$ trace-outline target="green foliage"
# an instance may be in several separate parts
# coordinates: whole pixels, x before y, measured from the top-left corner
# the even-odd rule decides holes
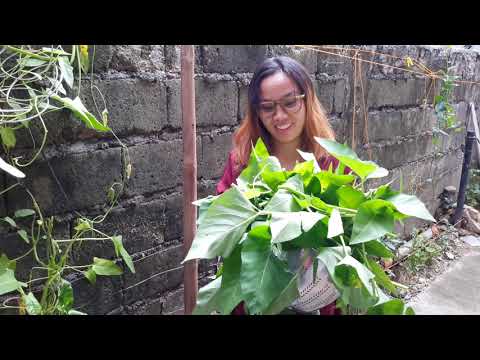
[[[315,139],[340,161],[340,168],[350,167],[354,173],[350,175],[338,174],[333,168],[321,172],[312,154],[302,153],[305,163],[298,164],[291,172],[279,169],[279,160],[269,155],[260,138],[252,151],[248,166],[241,174],[237,185],[221,195],[197,201],[200,211],[197,234],[184,261],[195,259],[209,259],[223,256],[224,260],[221,272],[215,280],[200,290],[195,314],[219,313],[227,315],[240,300],[245,302],[249,314],[279,314],[299,296],[297,281],[304,268],[300,266],[296,269],[290,268],[287,261],[290,251],[305,249],[325,265],[333,282],[341,294],[340,303],[343,310],[353,309],[360,313],[404,313],[404,309],[395,303],[379,306],[391,300],[381,289],[394,294],[398,284],[391,282],[386,273],[377,263],[380,257],[394,257],[383,241],[384,235],[392,235],[395,221],[412,216],[427,220],[435,221],[421,201],[415,197],[393,191],[388,184],[364,193],[355,183],[375,176],[383,176],[389,173],[374,163],[360,160],[352,150],[338,143]],[[254,188],[262,191],[253,192]]]
[[[443,248],[442,248],[441,244],[430,241],[420,235],[416,235],[413,240],[413,243],[410,255],[406,261],[406,266],[408,271],[415,273],[422,269],[431,265],[434,258],[435,258],[441,254]]]
[[[96,228],[117,204],[132,170],[127,148],[120,141],[108,126],[108,112],[104,101],[105,109],[101,112],[94,101],[96,113],[101,117],[101,121],[80,101],[82,76],[92,69],[92,79],[89,90],[93,92],[93,69],[89,58],[88,45],[73,45],[70,53],[63,50],[61,46],[37,49],[30,45],[13,46],[9,45],[0,45],[0,90],[2,94],[0,120],[0,139],[6,158],[0,158],[0,168],[10,176],[23,179],[26,175],[17,168],[30,166],[37,158],[44,148],[48,131],[44,117],[53,112],[67,109],[88,128],[100,132],[111,132],[123,148],[122,155],[125,166],[122,177],[125,181],[113,183],[106,195],[108,200],[104,207],[104,213],[94,218],[80,217],[75,223],[72,236],[67,239],[58,239],[55,235],[56,222],[54,217],[44,218],[41,209],[30,191],[25,184],[17,182],[0,192],[1,196],[16,187],[21,188],[32,199],[33,209],[22,209],[0,219],[0,224],[9,231],[18,235],[18,239],[31,247],[26,253],[14,259],[8,259],[7,255],[0,252],[0,295],[8,294],[17,299],[18,307],[0,304],[0,308],[18,308],[20,314],[39,315],[79,315],[84,314],[73,308],[74,302],[73,290],[67,276],[73,273],[83,274],[90,283],[95,284],[96,276],[118,276],[124,272],[117,263],[123,260],[130,272],[135,273],[134,263],[123,245],[121,235],[109,236]],[[71,256],[73,249],[79,249],[85,241],[110,241],[118,258],[112,260],[93,257],[90,264],[71,265]],[[30,131],[31,121],[38,121],[44,137],[38,149],[34,143],[35,153],[25,164],[20,162],[21,157],[13,157],[12,152],[18,144],[17,130]],[[28,281],[24,282],[18,281],[16,277],[16,265],[26,259],[28,255],[34,259],[35,265],[31,268]],[[74,89],[76,94],[72,96]]]

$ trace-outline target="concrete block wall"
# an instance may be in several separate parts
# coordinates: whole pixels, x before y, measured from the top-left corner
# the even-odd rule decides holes
[[[195,78],[197,127],[198,197],[214,193],[231,145],[231,137],[244,113],[248,83],[257,65],[267,56],[288,55],[300,60],[308,70],[337,135],[337,140],[353,146],[361,158],[374,160],[391,171],[389,177],[381,182],[392,180],[397,187],[401,174],[405,191],[417,194],[433,212],[439,192],[447,185],[458,185],[464,133],[453,133],[435,146],[432,142],[432,128],[436,120],[431,105],[433,90],[426,96],[430,81],[414,74],[366,63],[355,69],[353,60],[287,46],[269,45],[215,46],[196,46]],[[95,52],[93,84],[89,76],[82,81],[82,99],[88,108],[94,109],[93,97],[87,90],[95,84],[105,97],[109,113],[109,124],[127,148],[133,168],[130,180],[119,205],[98,228],[109,234],[120,234],[136,265],[136,274],[125,273],[117,277],[98,277],[98,285],[92,286],[83,279],[73,276],[75,307],[92,314],[176,314],[183,308],[182,227],[182,126],[180,102],[180,47],[172,45],[98,45]],[[111,184],[122,179],[125,151],[112,136],[99,134],[86,129],[66,111],[47,119],[50,129],[45,155],[28,170],[26,183],[47,215],[55,215],[59,224],[58,231],[66,236],[71,232],[76,212],[94,216],[105,201],[106,192]],[[359,50],[372,50],[402,57],[409,55],[436,71],[449,65],[457,65],[457,72],[465,80],[480,81],[479,53],[471,50],[447,50],[442,48],[413,46],[355,46]],[[74,253],[72,261],[77,264],[87,263],[94,256],[113,258],[114,252],[110,244],[89,243]],[[479,102],[478,86],[466,85],[455,89],[455,104],[461,121],[465,121],[467,102]],[[17,208],[29,207],[29,199],[20,191],[13,191],[0,200],[0,212],[10,214]],[[25,246],[15,235],[3,232],[0,236],[0,250],[13,258]],[[200,287],[206,282],[213,269],[210,262],[201,261],[199,271]],[[26,152],[33,146],[29,134],[18,135],[19,152]],[[359,52],[363,59],[384,62],[388,57]],[[33,125],[32,135],[38,144],[41,134]],[[65,196],[52,175],[52,169],[64,189]],[[3,185],[11,181],[2,175]],[[342,54],[352,54],[344,46]],[[423,107],[425,95],[430,105]],[[408,232],[408,224],[399,231]],[[355,103],[355,125],[352,120]],[[17,266],[28,268],[27,262]],[[97,104],[102,100],[95,96]]]

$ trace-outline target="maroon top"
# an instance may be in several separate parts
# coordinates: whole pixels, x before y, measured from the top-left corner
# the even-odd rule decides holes
[[[224,171],[223,175],[216,187],[217,195],[222,193],[230,188],[232,184],[237,178],[240,174],[241,170],[238,173],[234,171],[234,157],[233,152],[230,152]],[[337,168],[339,161],[335,158],[331,156],[320,158],[319,165],[322,170],[327,170],[332,163],[333,170]],[[341,310],[336,308],[336,303],[332,301],[332,303],[320,309],[320,315],[341,315]],[[244,302],[242,302],[230,313],[233,315],[245,315],[246,313],[244,306]],[[347,174],[352,170],[346,167],[344,173]]]

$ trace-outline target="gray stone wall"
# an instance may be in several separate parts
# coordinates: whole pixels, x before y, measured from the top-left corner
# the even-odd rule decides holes
[[[433,212],[437,204],[437,196],[445,185],[458,185],[462,159],[461,145],[465,134],[452,132],[448,138],[442,138],[437,149],[432,142],[432,128],[436,118],[431,107],[422,105],[431,80],[394,69],[365,63],[357,70],[362,80],[354,81],[354,66],[351,60],[287,46],[197,46],[195,72],[197,131],[198,178],[199,198],[214,193],[215,185],[221,175],[231,142],[231,136],[243,116],[248,82],[257,64],[268,56],[281,54],[295,57],[305,65],[314,80],[317,91],[340,141],[354,146],[360,157],[373,160],[390,170],[390,176],[382,182],[392,180],[397,187],[402,177],[405,192],[417,194]],[[92,286],[83,279],[74,277],[75,307],[92,314],[177,314],[183,305],[182,236],[182,154],[180,92],[180,47],[167,45],[101,45],[96,47],[94,83],[105,96],[110,115],[110,125],[121,140],[127,145],[133,168],[132,175],[120,204],[99,228],[106,233],[123,235],[125,246],[132,255],[137,272],[116,277],[97,277],[97,286]],[[113,138],[91,132],[66,112],[46,120],[51,127],[44,157],[27,171],[27,184],[46,213],[57,215],[59,236],[71,233],[75,212],[90,215],[97,214],[110,184],[121,179],[124,151]],[[480,81],[479,53],[472,50],[411,46],[356,46],[360,49],[375,50],[387,54],[418,59],[433,70],[445,69],[448,64],[457,66],[457,72],[465,80]],[[465,85],[456,88],[454,98],[460,121],[465,122],[467,101],[478,103],[479,86]],[[87,245],[74,254],[73,262],[80,264],[90,261],[93,255],[114,258],[110,244]],[[12,259],[27,248],[14,234],[2,233],[0,249]],[[12,191],[0,205],[2,215],[29,206],[28,200],[20,191]],[[208,262],[200,262],[200,286],[209,280],[205,277],[213,270]],[[92,97],[84,90],[82,99],[89,109],[93,107]],[[370,57],[365,54],[363,58],[380,62],[388,60],[385,56]],[[407,232],[418,223],[408,222],[398,231]],[[31,261],[27,259],[20,267],[24,277]],[[25,134],[25,141],[17,141],[28,149],[32,143]],[[52,168],[65,192],[60,189],[52,175]],[[82,87],[90,87],[90,77],[82,80]],[[10,181],[2,174],[3,189]],[[434,93],[433,89],[427,96],[430,105]],[[33,134],[38,141],[40,134],[34,127]],[[352,121],[355,102],[355,125]],[[365,106],[361,94],[363,86]]]

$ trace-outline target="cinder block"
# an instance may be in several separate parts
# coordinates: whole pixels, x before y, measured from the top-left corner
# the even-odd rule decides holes
[[[229,153],[232,148],[232,142],[233,138],[231,133],[227,133],[223,134],[214,134],[211,136],[202,136],[202,153],[201,160],[199,164],[199,168],[198,177],[206,179],[213,179],[221,177],[223,173]]]
[[[154,143],[139,145],[129,148],[130,159],[133,167],[131,177],[126,190],[127,195],[130,196],[141,194],[148,194],[161,191],[165,189],[173,187],[182,182],[183,146],[181,140],[173,140],[168,142]]]
[[[219,45],[209,45],[207,46],[202,46],[203,66],[205,72],[216,73],[254,72],[256,68],[267,56],[267,45],[237,45],[233,46]]]
[[[279,56],[286,56],[294,59],[304,66],[308,73],[312,74],[316,73],[317,69],[317,52],[312,50],[306,49],[289,45],[273,45],[269,46],[268,53],[268,57]]]
[[[25,183],[27,187],[31,191],[45,215],[61,213],[75,209],[84,209],[107,201],[107,191],[114,182],[120,181],[122,177],[120,149],[115,147],[110,149],[101,150],[85,153],[67,154],[63,157],[57,157],[49,160],[52,169],[67,195],[66,200],[47,163],[41,160],[24,169],[26,176]],[[18,187],[7,193],[9,211],[25,208],[32,208],[32,203],[30,197]]]

